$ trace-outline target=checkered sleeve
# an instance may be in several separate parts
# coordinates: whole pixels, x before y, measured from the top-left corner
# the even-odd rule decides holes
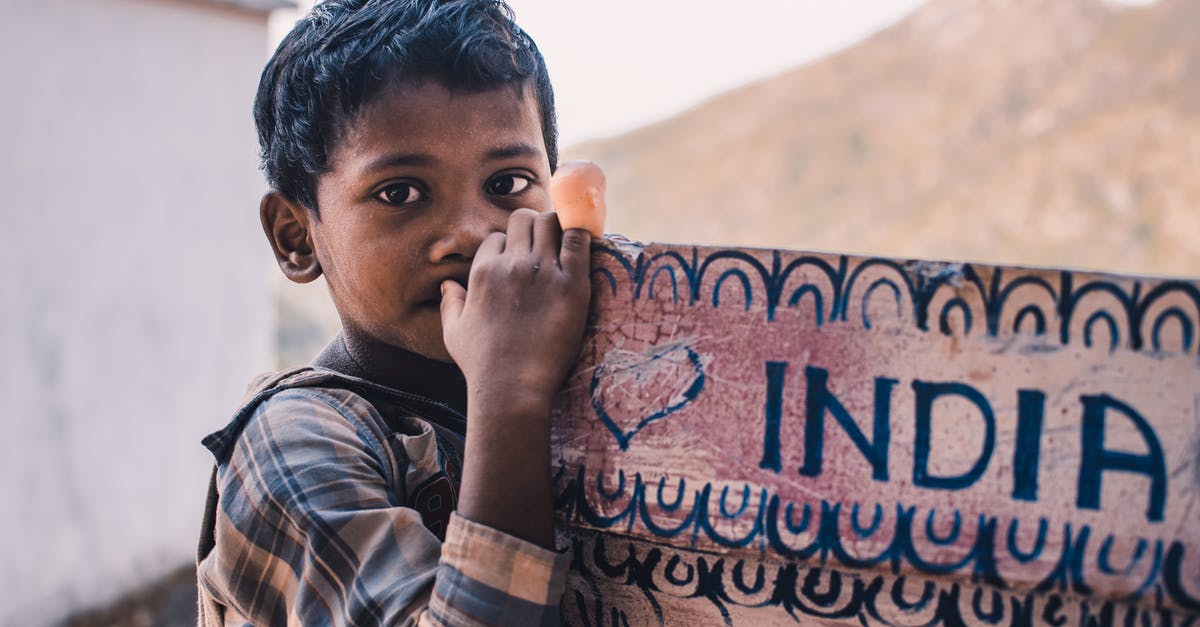
[[[564,591],[569,555],[559,554],[459,516],[453,515],[442,550],[439,574],[429,607],[429,614],[434,624],[468,625],[505,623],[517,625],[558,625],[558,603]]]
[[[246,424],[228,461],[218,467],[218,501],[214,523],[215,546],[198,569],[202,607],[207,600],[222,615],[215,624],[290,625],[408,625],[556,624],[567,564],[563,556],[453,515],[443,543],[423,523],[418,511],[405,506],[404,481],[405,467],[430,461],[398,458],[383,432],[345,400],[305,388],[283,391],[260,406]]]

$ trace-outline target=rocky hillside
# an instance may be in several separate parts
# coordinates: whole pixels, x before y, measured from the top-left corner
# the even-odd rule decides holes
[[[1097,0],[933,0],[902,22],[837,55],[713,99],[681,115],[622,136],[573,147],[566,156],[598,160],[609,174],[610,230],[643,240],[755,245],[1200,276],[1200,1],[1164,0],[1143,8],[1120,7]]]

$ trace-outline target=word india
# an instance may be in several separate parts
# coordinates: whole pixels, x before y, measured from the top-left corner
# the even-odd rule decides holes
[[[907,383],[912,392],[911,416],[899,416],[893,400],[902,382],[894,378],[873,377],[873,410],[871,419],[856,419],[831,389],[830,371],[814,364],[795,366],[785,361],[765,362],[766,395],[764,436],[759,468],[780,473],[785,471],[782,452],[798,443],[783,440],[786,425],[798,417],[785,414],[786,401],[794,392],[793,387],[803,386],[803,460],[797,471],[803,477],[819,477],[824,466],[827,431],[839,428],[869,465],[871,480],[888,483],[893,420],[912,419],[913,437],[911,485],[932,490],[964,490],[975,484],[995,460],[998,416],[991,401],[977,388],[961,381],[928,381],[915,378]],[[1077,398],[1079,450],[1075,505],[1081,509],[1100,510],[1103,479],[1113,473],[1129,473],[1142,476],[1147,481],[1145,516],[1151,522],[1162,522],[1168,491],[1168,474],[1163,448],[1153,428],[1139,410],[1127,401],[1105,393],[1081,394]],[[999,416],[1001,424],[1016,423],[1011,462],[1011,499],[1036,502],[1039,488],[1039,461],[1042,451],[1047,400],[1046,391],[1035,389],[1015,389],[1015,416]],[[935,414],[952,402],[971,408],[973,443],[947,442],[947,430],[934,430]],[[935,472],[930,462],[931,452],[953,445],[971,466],[955,473]],[[1137,434],[1144,445],[1139,452],[1109,447],[1105,436],[1122,427]]]

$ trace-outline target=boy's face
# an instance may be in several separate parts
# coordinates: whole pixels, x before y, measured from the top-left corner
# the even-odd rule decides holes
[[[519,207],[548,211],[550,170],[536,100],[528,89],[505,87],[483,92],[453,91],[436,82],[391,84],[366,105],[337,142],[330,155],[330,170],[316,178],[319,219],[311,221],[312,244],[347,332],[377,348],[398,347],[444,361],[451,361],[443,342],[440,308],[440,283],[450,278],[465,286],[474,254],[486,235],[505,229],[509,214]]]

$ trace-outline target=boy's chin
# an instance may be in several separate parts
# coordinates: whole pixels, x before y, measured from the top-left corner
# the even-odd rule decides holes
[[[424,338],[408,338],[408,341],[396,343],[398,347],[424,358],[453,365],[454,361],[439,334],[436,338],[432,332]]]
[[[405,337],[399,339],[401,344],[410,351],[426,358],[450,364],[455,363],[444,343],[440,314],[440,305],[435,304],[425,308],[421,315],[416,318]]]
[[[399,350],[414,356],[430,360],[451,364],[455,363],[446,347],[441,335],[441,323],[432,324],[427,320],[423,320],[428,324],[418,325],[412,325],[416,328],[407,332],[399,332],[394,328],[385,330],[376,334],[372,334],[374,342],[384,348],[385,353],[389,350]],[[401,361],[409,361],[400,356]]]
[[[434,350],[422,353],[426,357],[431,359],[449,364],[453,364],[455,363],[443,343],[439,342]]]

